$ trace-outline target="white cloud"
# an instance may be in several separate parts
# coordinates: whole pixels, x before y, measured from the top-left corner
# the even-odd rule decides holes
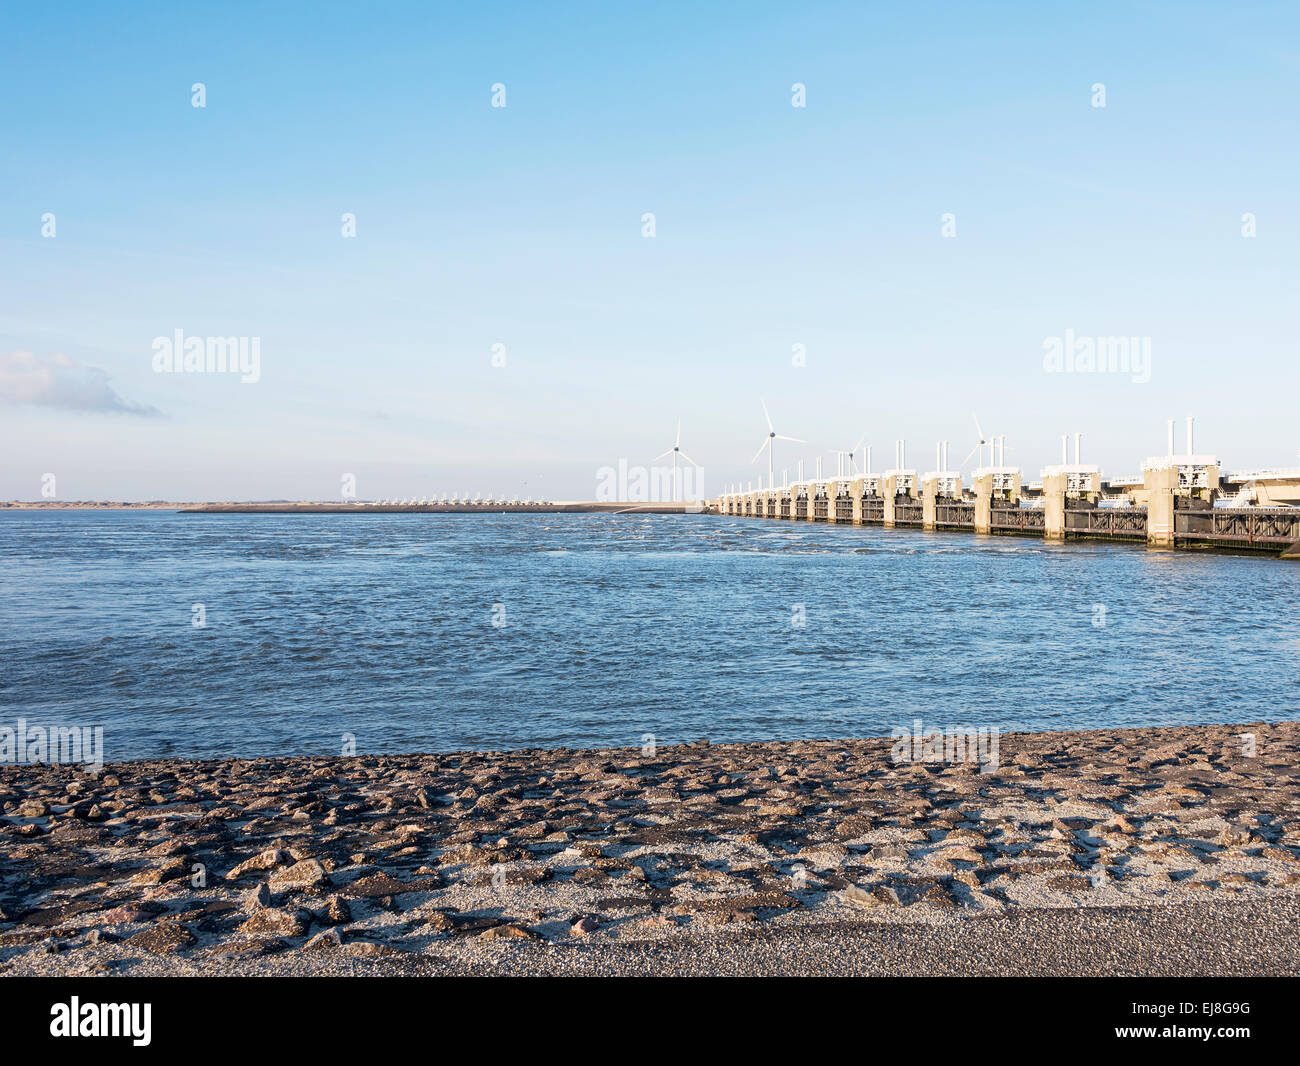
[[[0,401],[88,412],[115,413],[149,417],[159,416],[160,412],[155,407],[126,400],[109,384],[109,375],[101,368],[79,363],[61,354],[38,356],[30,352],[16,351],[6,356],[0,356]]]

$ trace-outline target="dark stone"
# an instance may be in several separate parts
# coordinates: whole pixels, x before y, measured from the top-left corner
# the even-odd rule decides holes
[[[182,924],[170,922],[160,922],[127,938],[124,943],[128,945],[161,955],[175,954],[188,948],[195,944],[197,938]]]

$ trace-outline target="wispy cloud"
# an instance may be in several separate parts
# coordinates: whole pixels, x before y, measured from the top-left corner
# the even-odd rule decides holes
[[[162,413],[155,407],[126,400],[110,385],[108,373],[101,368],[79,363],[62,354],[40,356],[24,351],[16,351],[6,356],[0,354],[0,401],[88,412],[113,413],[147,417],[157,417]]]

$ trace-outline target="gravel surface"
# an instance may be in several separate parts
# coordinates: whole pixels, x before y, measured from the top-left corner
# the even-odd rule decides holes
[[[1300,722],[1016,735],[1001,738],[995,766],[964,759],[900,760],[892,741],[880,739],[679,746],[657,750],[569,750],[118,764],[95,776],[69,766],[0,766],[0,973],[342,973],[355,972],[606,973],[1296,973],[1296,903],[1300,889]]]
[[[970,916],[941,923],[908,925],[863,921],[683,936],[656,942],[624,943],[599,942],[510,946],[459,944],[454,952],[401,953],[372,959],[332,953],[278,955],[219,965],[176,957],[142,956],[111,972],[140,976],[586,976],[1257,976],[1300,975],[1300,895],[1288,894],[1265,900],[1235,900],[1125,908],[1043,909],[999,916]],[[57,956],[34,954],[8,972],[32,975],[87,975],[98,972],[87,959],[71,964]]]

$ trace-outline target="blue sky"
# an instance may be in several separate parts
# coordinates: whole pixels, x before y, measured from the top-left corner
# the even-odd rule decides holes
[[[1164,449],[1165,417],[1197,415],[1198,445],[1233,466],[1296,465],[1300,442],[1296,280],[1300,15],[1294,5],[1084,4],[276,5],[70,5],[0,13],[0,497],[34,499],[51,471],[61,498],[336,498],[342,473],[356,473],[362,498],[472,491],[591,498],[601,466],[646,463],[671,444],[676,420],[710,491],[766,472],[750,460],[763,435],[762,397],[782,432],[810,441],[777,454],[779,469],[867,438],[881,466],[900,436],[924,469],[942,437],[959,459],[973,444],[972,410],[1031,473],[1058,458],[1060,433],[1083,431],[1086,458],[1119,475]],[[188,335],[259,337],[261,378],[152,372],[152,341],[179,328]],[[1065,334],[1151,338],[1151,376],[1044,372],[1043,341]],[[357,237],[340,236],[343,213],[356,215]],[[206,85],[206,108],[190,106],[193,83]],[[506,108],[491,107],[493,84],[506,85]],[[793,84],[805,84],[807,107],[791,107]],[[1105,84],[1106,107],[1092,107],[1094,83]],[[642,237],[643,213],[655,214],[655,237]],[[1243,214],[1256,217],[1256,237],[1242,237]],[[505,344],[506,366],[492,366],[492,345]]]

